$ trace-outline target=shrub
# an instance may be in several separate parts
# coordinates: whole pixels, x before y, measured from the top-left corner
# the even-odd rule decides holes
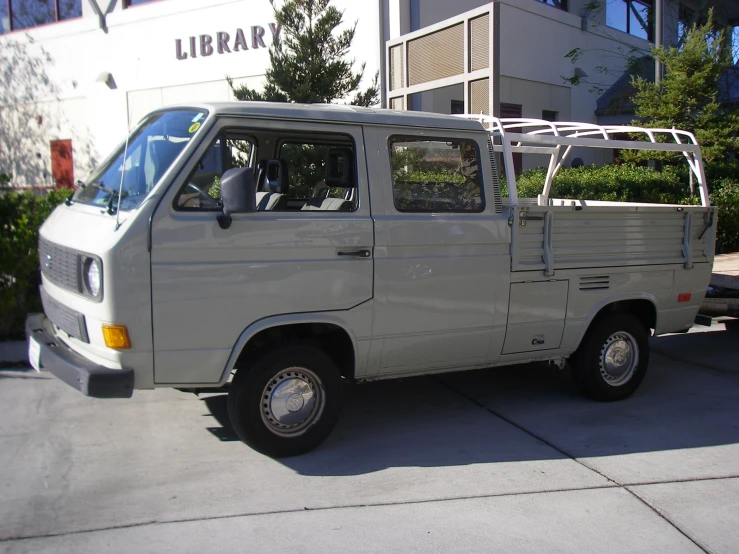
[[[666,167],[661,173],[647,167],[625,164],[599,167],[593,166],[560,170],[555,177],[550,194],[552,198],[577,198],[591,200],[630,202],[683,203],[690,196],[686,173],[673,167]],[[524,171],[517,179],[518,197],[534,198],[542,192],[547,170],[542,168]]]
[[[716,183],[713,191],[710,195],[711,204],[718,207],[718,223],[716,241],[716,253],[723,253],[739,251],[739,182],[726,179]]]
[[[699,203],[698,197],[690,197],[687,168],[668,166],[659,171],[646,167],[628,164],[597,167],[593,166],[560,170],[554,180],[550,194],[551,198],[573,198],[591,200],[634,202],[691,204]],[[710,199],[712,204],[719,208],[719,222],[717,232],[716,253],[739,251],[739,183],[734,176],[709,180]],[[525,171],[516,179],[519,198],[534,198],[543,191],[546,169],[538,168]],[[730,175],[732,165],[727,164],[715,170],[714,175]],[[504,178],[500,182],[504,195],[508,195]]]
[[[70,191],[53,190],[45,197],[39,197],[27,192],[23,193],[10,192],[0,196],[0,340],[21,339],[24,334],[24,322],[26,314],[41,309],[38,289],[40,278],[37,246],[38,240],[38,229],[54,208],[63,201]]]

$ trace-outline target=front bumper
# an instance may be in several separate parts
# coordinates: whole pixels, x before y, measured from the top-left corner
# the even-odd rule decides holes
[[[65,344],[54,336],[50,322],[44,314],[32,314],[27,317],[26,324],[26,335],[29,341],[33,338],[40,346],[40,361],[43,368],[49,371],[58,378],[87,396],[99,398],[129,398],[133,395],[134,376],[133,369],[111,369],[94,363],[72,350]]]

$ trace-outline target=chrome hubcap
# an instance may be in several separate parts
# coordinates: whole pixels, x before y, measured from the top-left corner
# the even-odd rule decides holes
[[[634,374],[639,362],[639,352],[638,345],[634,337],[630,334],[624,331],[620,331],[611,335],[606,341],[601,351],[600,364],[600,372],[606,383],[612,386],[619,386],[624,384],[630,380]]]
[[[304,368],[293,367],[281,371],[275,375],[265,388],[262,395],[262,408],[261,413],[263,422],[270,431],[280,436],[297,436],[303,433],[318,420],[323,410],[325,402],[325,397],[320,379],[311,371]]]

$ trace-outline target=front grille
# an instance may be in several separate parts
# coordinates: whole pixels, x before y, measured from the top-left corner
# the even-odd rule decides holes
[[[42,274],[45,278],[59,286],[75,292],[80,292],[79,281],[78,263],[79,257],[77,253],[63,248],[43,239],[39,239],[39,260]]]
[[[85,316],[69,308],[58,302],[49,296],[41,286],[41,298],[44,312],[51,322],[71,336],[89,344],[89,339],[86,328]]]

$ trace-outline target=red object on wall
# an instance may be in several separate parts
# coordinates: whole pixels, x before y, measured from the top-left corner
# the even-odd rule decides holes
[[[56,188],[73,188],[74,182],[74,176],[72,148],[72,140],[56,140],[51,142],[51,150],[52,174]]]

